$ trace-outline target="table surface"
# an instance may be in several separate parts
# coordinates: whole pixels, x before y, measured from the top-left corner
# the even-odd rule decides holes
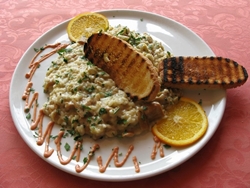
[[[102,186],[115,187],[143,186],[154,187],[204,187],[228,187],[250,187],[250,100],[249,96],[250,86],[249,82],[239,88],[228,90],[225,113],[217,131],[208,143],[193,157],[179,166],[165,173],[145,179],[128,182],[100,182],[77,177],[62,171],[45,162],[32,151],[21,138],[14,125],[9,108],[9,91],[10,83],[14,70],[22,55],[35,40],[49,29],[81,12],[111,9],[136,9],[156,13],[175,20],[185,25],[195,32],[209,45],[216,55],[230,58],[242,65],[250,72],[250,0],[244,0],[177,0],[110,0],[64,1],[46,0],[42,1],[38,0],[9,0],[0,2],[0,101],[0,141],[1,145],[0,154],[0,187],[98,187]]]

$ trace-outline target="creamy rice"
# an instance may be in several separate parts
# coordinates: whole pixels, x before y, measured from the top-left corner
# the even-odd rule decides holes
[[[48,100],[43,107],[43,111],[53,121],[64,128],[73,130],[78,136],[88,135],[94,139],[106,137],[116,137],[131,136],[139,134],[149,128],[143,121],[145,107],[141,101],[135,103],[129,98],[125,92],[116,87],[114,82],[107,73],[92,64],[89,60],[84,57],[83,46],[76,42],[75,44],[69,45],[66,49],[59,51],[59,57],[52,62],[46,74],[44,85],[44,92],[48,94]],[[148,34],[139,34],[131,31],[126,27],[119,26],[111,28],[106,32],[129,42],[140,52],[146,56],[157,66],[160,61],[169,55],[164,49],[162,45],[158,42],[153,40]],[[158,95],[156,99],[162,105],[167,105],[178,99],[178,94],[169,89],[163,89]]]
[[[165,51],[163,45],[159,42],[155,40],[147,33],[143,33],[143,34],[132,31],[126,26],[123,26],[119,25],[115,27],[110,27],[107,33],[115,36],[130,43],[136,50],[140,52],[150,60],[157,68],[159,63],[160,62],[165,58],[171,56],[170,52]]]

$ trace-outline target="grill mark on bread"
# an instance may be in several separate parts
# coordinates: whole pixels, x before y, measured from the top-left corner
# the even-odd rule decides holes
[[[245,68],[234,61],[227,58],[219,57],[179,57],[165,58],[159,66],[159,73],[161,78],[163,82],[163,87],[188,88],[221,88],[228,89],[237,87],[245,83],[248,78],[247,72]]]
[[[119,88],[124,90],[127,93],[133,98],[138,99],[153,100],[156,96],[160,89],[160,81],[158,77],[158,73],[149,59],[145,57],[134,49],[131,45],[124,41],[108,34],[100,33],[98,34],[93,34],[88,40],[84,47],[85,56],[94,64],[109,74]]]

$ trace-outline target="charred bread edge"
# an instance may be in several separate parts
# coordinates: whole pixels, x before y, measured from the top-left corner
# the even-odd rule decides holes
[[[246,69],[241,65],[240,65],[236,62],[227,58],[210,56],[212,57],[205,56],[201,57],[196,56],[196,57],[189,56],[185,57],[184,56],[181,56],[177,57],[165,58],[159,65],[159,74],[161,78],[162,84],[162,85],[166,87],[183,88],[191,88],[189,89],[196,88],[201,88],[216,89],[220,88],[227,89],[234,88],[242,85],[246,82],[248,78],[248,74]],[[220,61],[224,59],[227,63],[231,62],[233,63],[235,67],[241,66],[244,77],[244,79],[238,79],[237,82],[232,82],[232,81],[228,84],[224,82],[223,81],[220,85],[218,82],[214,81],[214,83],[210,83],[207,81],[203,83],[202,83],[198,81],[195,83],[190,79],[189,78],[188,83],[184,82],[184,79],[179,82],[176,81],[174,73],[173,76],[173,81],[168,83],[167,76],[168,67],[164,65],[168,62],[171,61],[171,65],[174,69],[178,69],[178,71],[182,72],[183,70],[183,60],[188,58],[192,59],[205,59],[209,58],[211,60],[218,59],[216,60]],[[179,63],[178,67],[177,63]],[[176,61],[178,60],[179,62]]]
[[[113,38],[115,38],[119,40],[126,45],[131,49],[140,55],[145,61],[146,64],[147,62],[147,68],[150,72],[151,78],[153,81],[153,86],[151,89],[150,93],[146,96],[141,99],[144,100],[150,101],[154,99],[156,99],[155,98],[160,90],[160,87],[161,85],[159,77],[157,68],[155,67],[154,66],[152,62],[146,57],[141,53],[136,50],[132,45],[125,41],[114,36],[104,33],[99,32],[101,33],[96,33],[90,36],[87,41],[84,45],[84,52],[88,51],[87,50],[92,52],[92,49],[90,45],[89,47],[89,43],[92,39],[94,35],[98,35],[99,36],[104,35],[108,35]],[[133,98],[138,99],[137,96],[133,96],[132,92],[127,94]]]

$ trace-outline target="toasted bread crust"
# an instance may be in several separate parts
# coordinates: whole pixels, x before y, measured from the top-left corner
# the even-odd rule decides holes
[[[177,57],[167,58],[162,61],[159,66],[159,72],[162,82],[163,87],[181,88],[185,88],[189,89],[194,88],[200,88],[215,89],[219,88],[228,89],[237,87],[245,83],[248,78],[248,74],[245,68],[234,61],[227,58],[217,57],[181,57]]]
[[[160,81],[157,70],[149,59],[145,57],[141,54],[134,50],[132,46],[126,42],[113,36],[107,34],[101,33],[93,34],[88,40],[84,47],[85,56],[94,64],[102,69],[109,74],[111,78],[115,81],[116,85],[127,93],[133,98],[140,99],[144,99],[150,101],[154,99],[160,90]]]

